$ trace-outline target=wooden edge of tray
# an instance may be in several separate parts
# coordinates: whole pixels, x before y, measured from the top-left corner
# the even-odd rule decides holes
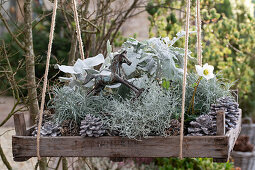
[[[41,137],[40,153],[42,157],[58,157],[62,156],[67,157],[121,157],[125,158],[130,157],[178,157],[179,153],[179,136],[171,136],[167,137],[153,136],[139,140],[130,139],[116,136],[105,136],[98,138],[85,138],[78,136],[62,136],[60,137]],[[211,136],[184,136],[183,147],[183,157],[212,157],[217,162],[226,162],[229,158],[230,152],[232,151],[235,142],[240,132],[241,126],[241,111],[240,109],[239,119],[236,128],[229,131],[225,135]],[[16,135],[12,136],[13,153],[14,161],[25,161],[32,157],[36,157],[36,137],[31,136],[27,136],[31,130],[26,130],[24,127],[24,120],[22,117],[23,113],[19,113],[14,117],[15,123]]]

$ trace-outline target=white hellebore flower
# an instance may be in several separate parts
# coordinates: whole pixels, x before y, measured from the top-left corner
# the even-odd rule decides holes
[[[198,75],[203,77],[207,79],[208,80],[214,78],[215,75],[213,73],[214,67],[212,65],[208,65],[208,63],[207,63],[203,65],[203,67],[199,65],[195,65],[197,73],[198,73]]]

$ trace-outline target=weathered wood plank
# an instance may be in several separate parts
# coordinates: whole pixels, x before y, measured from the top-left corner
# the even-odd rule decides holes
[[[14,115],[14,122],[16,135],[21,136],[26,136],[27,132],[26,134],[26,125],[25,120],[24,113],[20,112],[15,114]]]
[[[223,135],[225,135],[225,112],[224,110],[221,110],[217,111],[216,119],[217,129],[217,134],[218,136]]]
[[[76,136],[77,137],[41,137],[40,154],[44,157],[57,157],[61,156],[70,157],[78,157],[82,156],[91,157],[178,157],[179,151],[179,137],[151,137],[140,141],[119,137],[111,137],[89,138],[84,138]],[[228,147],[225,146],[228,145],[228,137],[224,136],[220,136],[212,137],[214,136],[200,137],[188,137],[184,136],[184,149],[183,153],[184,157],[212,157],[212,155],[217,158],[223,158],[227,156],[228,152]],[[36,137],[20,136],[13,136],[13,157],[32,157],[36,156]]]
[[[128,157],[178,157],[179,153],[179,136],[163,137],[156,136],[147,138],[140,141],[121,137],[112,137],[108,136],[97,138],[83,138],[79,136],[66,136],[64,137],[41,137],[40,153],[42,157],[58,157],[62,156],[67,157],[121,157],[125,158]],[[231,151],[240,132],[241,126],[241,109],[240,111],[239,119],[236,128],[229,131],[226,135],[216,136],[185,136],[183,144],[183,157],[212,157],[217,161],[224,161],[228,160]],[[13,154],[14,160],[18,160],[22,161],[22,158],[36,157],[36,137],[28,136],[13,136]]]
[[[225,135],[229,137],[229,148],[230,146],[229,150],[229,153],[233,150],[235,143],[241,131],[241,125],[242,119],[241,121],[242,115],[242,111],[243,110],[239,109],[239,118],[237,122],[236,128],[229,131],[229,132]]]

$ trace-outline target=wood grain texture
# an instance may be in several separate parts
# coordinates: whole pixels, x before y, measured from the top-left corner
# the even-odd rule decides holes
[[[21,112],[19,113],[14,114],[14,119],[15,131],[17,136],[26,136],[27,132],[26,131],[26,125],[25,120],[24,113]]]
[[[225,135],[225,112],[224,110],[221,110],[217,111],[216,119],[217,129],[217,135]]]
[[[78,157],[82,156],[89,157],[178,157],[179,151],[179,136],[171,137],[151,137],[141,140],[143,141],[132,140],[127,138],[117,137],[84,138],[77,136],[73,137],[42,137],[41,140],[40,151],[41,149],[41,156],[46,157],[57,157],[61,156],[70,157]],[[211,136],[203,137],[185,136],[183,145],[184,149],[183,153],[184,157],[212,157],[220,158],[228,156],[228,141],[229,137],[225,136]],[[28,136],[13,136],[13,157],[32,157],[36,156],[36,138]]]
[[[236,141],[241,131],[241,125],[242,119],[241,121],[242,115],[242,111],[243,110],[239,109],[239,118],[235,129],[233,129],[227,132],[226,136],[230,137],[229,138],[229,148],[230,146],[229,151],[229,155],[230,153],[233,149]]]
[[[128,139],[123,137],[116,137],[106,136],[98,138],[85,138],[78,136],[65,136],[61,137],[41,137],[40,153],[42,157],[58,157],[62,156],[67,157],[110,157],[114,158],[119,157],[125,158],[130,157],[178,157],[179,153],[179,136],[163,137],[155,136],[140,140],[142,141]],[[241,109],[238,123],[235,129],[230,130],[226,135],[216,136],[184,136],[183,151],[183,157],[210,157],[222,162],[228,160],[230,153],[239,134],[241,126]],[[12,146],[14,160],[23,157],[36,157],[36,137],[28,136],[13,136],[12,140],[13,148]]]

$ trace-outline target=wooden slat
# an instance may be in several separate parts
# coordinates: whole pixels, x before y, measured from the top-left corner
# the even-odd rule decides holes
[[[241,121],[242,115],[242,111],[243,110],[239,109],[239,118],[235,129],[230,130],[230,131],[225,135],[229,137],[229,145],[230,149],[229,147],[229,151],[230,153],[233,149],[236,141],[241,131],[241,125],[242,119]]]
[[[15,114],[14,115],[14,122],[16,135],[21,136],[26,136],[26,125],[25,120],[24,113],[20,112]]]
[[[225,135],[225,112],[224,110],[221,110],[217,111],[216,119],[217,125],[217,133],[218,137],[220,135]]]
[[[77,137],[41,137],[40,153],[42,157],[57,157],[61,156],[70,157],[178,157],[179,151],[179,137],[152,137],[145,139],[141,141],[131,140],[127,138],[117,137],[84,138],[76,136]],[[200,137],[188,137],[184,136],[184,151],[183,153],[184,157],[211,157],[212,155],[217,158],[222,158],[228,156],[228,147],[226,147],[228,144],[228,137],[224,136],[220,136],[212,137],[214,136]],[[36,137],[20,136],[13,136],[13,157],[32,157],[36,156]]]
[[[163,137],[156,136],[147,138],[140,141],[121,137],[112,137],[108,136],[97,138],[83,138],[79,136],[64,136],[62,137],[41,137],[40,153],[42,157],[58,157],[62,156],[67,157],[121,157],[125,158],[128,157],[178,157],[179,153],[179,136]],[[230,130],[226,135],[218,136],[185,136],[183,146],[183,157],[213,157],[215,160],[224,161],[228,160],[230,153],[239,134],[241,126],[241,109],[240,112],[238,123],[235,129]],[[14,161],[21,158],[36,157],[36,137],[28,136],[13,136],[13,153]]]

